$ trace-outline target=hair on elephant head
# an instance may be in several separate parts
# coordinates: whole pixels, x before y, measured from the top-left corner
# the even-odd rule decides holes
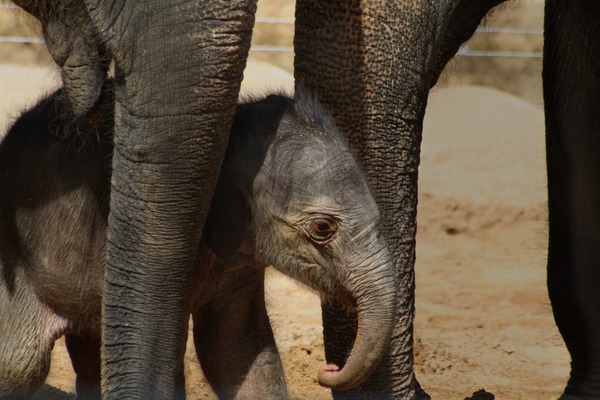
[[[258,396],[276,396],[271,388],[286,392],[278,355],[275,346],[264,306],[263,269],[269,264],[329,298],[339,299],[358,314],[359,330],[354,347],[342,369],[330,364],[319,372],[319,380],[323,385],[343,389],[359,385],[376,367],[390,339],[396,304],[395,282],[389,252],[379,231],[380,217],[374,199],[346,141],[333,122],[308,92],[299,90],[293,99],[278,94],[238,105],[229,142],[201,241],[218,257],[198,258],[196,281],[191,283],[188,303],[194,316],[194,335],[202,368],[217,392],[242,390],[247,380],[260,380],[248,386],[270,388]],[[55,338],[65,333],[76,373],[84,360],[95,364],[98,375],[92,383],[78,381],[78,392],[93,385],[99,393],[99,359],[101,308],[106,245],[112,146],[112,87],[108,81],[94,113],[79,118],[70,108],[61,89],[18,118],[0,145],[0,293],[0,345],[7,350],[0,352],[0,393],[32,392],[31,381],[41,385],[48,371],[50,349]],[[238,358],[242,355],[251,360],[233,377],[223,358]],[[29,367],[15,374],[18,351],[26,347]],[[261,329],[267,334],[253,340],[254,334],[222,335],[222,329],[236,331]],[[77,351],[86,342],[83,352],[97,355],[91,362]],[[265,380],[264,376],[277,376],[279,386]],[[261,354],[271,362],[252,363]],[[248,300],[248,286],[252,286],[254,302]],[[198,349],[198,343],[215,349]],[[29,318],[16,317],[24,312]]]

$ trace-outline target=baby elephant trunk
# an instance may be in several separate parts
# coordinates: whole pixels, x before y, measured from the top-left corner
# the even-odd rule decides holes
[[[318,376],[318,382],[323,386],[338,390],[345,390],[353,388],[364,382],[376,369],[389,346],[396,316],[396,284],[394,276],[394,268],[387,249],[380,249],[385,255],[377,265],[363,266],[356,269],[360,272],[352,284],[356,288],[349,288],[356,303],[358,325],[356,338],[350,354],[345,364],[341,370],[335,365],[330,364],[320,369]]]

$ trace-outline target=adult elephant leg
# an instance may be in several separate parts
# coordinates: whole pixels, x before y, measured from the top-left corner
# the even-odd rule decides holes
[[[439,1],[431,2],[301,0],[296,3],[296,81],[311,88],[328,111],[332,113],[341,129],[348,134],[367,173],[382,214],[385,231],[396,264],[399,305],[391,346],[379,367],[367,381],[357,388],[346,392],[334,391],[334,398],[428,398],[415,379],[413,367],[414,272],[417,192],[417,173],[423,119],[434,62],[446,23],[454,7],[454,1]],[[354,339],[352,331],[356,324],[339,306],[323,306],[324,331],[327,361],[342,366]]]
[[[544,61],[543,73],[546,123],[549,211],[548,289],[556,322],[571,356],[571,375],[562,399],[600,399],[600,180],[600,65],[598,57],[600,53],[600,4],[593,0],[573,2],[564,0],[546,2]]]
[[[188,311],[186,295],[204,221],[226,145],[249,45],[254,19],[255,1],[131,1],[86,0],[86,5],[95,28],[115,62],[115,133],[103,316],[102,386],[104,399],[172,399],[182,362]]]

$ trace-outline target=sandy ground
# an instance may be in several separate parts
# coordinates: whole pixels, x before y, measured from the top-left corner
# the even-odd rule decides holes
[[[568,358],[553,322],[545,287],[545,211],[543,137],[543,118],[541,110],[520,99],[493,89],[475,86],[438,88],[432,95],[426,117],[422,156],[418,223],[415,369],[420,382],[435,399],[462,399],[481,387],[495,394],[497,399],[553,399],[560,394],[568,373]],[[295,399],[330,399],[330,393],[316,384],[316,373],[323,360],[319,301],[317,296],[277,273],[269,270],[267,282],[270,314],[286,371],[291,397]],[[20,111],[56,84],[57,75],[47,69],[5,65],[0,67],[0,133]],[[74,399],[74,377],[63,343],[59,340],[54,351],[52,369],[38,399]],[[253,91],[260,90],[260,82],[268,82],[271,88],[291,86],[292,78],[283,71],[252,62],[246,74],[245,87]],[[189,399],[211,399],[215,397],[201,375],[192,347],[185,358]]]

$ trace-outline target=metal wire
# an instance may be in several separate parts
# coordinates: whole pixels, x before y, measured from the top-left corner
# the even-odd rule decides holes
[[[0,36],[0,43],[24,43],[39,44],[44,43],[44,40],[39,38],[19,37],[4,36]]]
[[[458,52],[456,56],[471,57],[488,57],[511,58],[539,58],[543,57],[542,52],[493,51],[477,51],[468,49],[467,45],[463,45]],[[503,27],[481,27],[476,30],[476,33],[511,34],[530,35],[543,35],[543,30],[539,29],[530,29]],[[23,37],[0,36],[0,44],[5,43],[30,44],[41,44],[45,41],[39,38]],[[265,45],[253,45],[250,50],[261,52],[293,52],[293,46]],[[279,24],[294,25],[294,19],[284,18],[256,17],[256,23],[265,24]],[[18,9],[16,5],[9,3],[0,3],[0,9]]]

